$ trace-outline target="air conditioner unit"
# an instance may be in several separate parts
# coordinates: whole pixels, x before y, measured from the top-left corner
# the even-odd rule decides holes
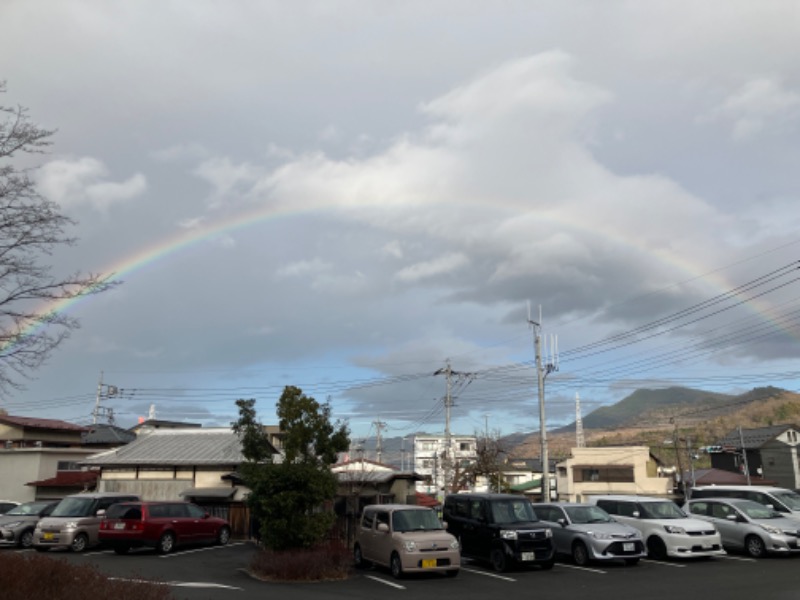
[[[5,443],[5,448],[8,449],[14,448],[13,447],[13,441],[9,440],[8,439]]]
[[[36,446],[34,447],[40,447],[40,449],[43,445],[43,442],[41,441],[36,441],[34,445]]]

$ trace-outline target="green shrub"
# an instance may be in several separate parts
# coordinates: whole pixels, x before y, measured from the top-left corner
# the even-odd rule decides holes
[[[89,598],[124,600],[169,600],[175,597],[167,586],[158,584],[117,580],[112,580],[100,573],[94,565],[73,565],[62,559],[56,559],[39,555],[32,555],[5,551],[0,559],[0,597],[4,600],[27,600],[34,598],[61,600],[85,600]]]

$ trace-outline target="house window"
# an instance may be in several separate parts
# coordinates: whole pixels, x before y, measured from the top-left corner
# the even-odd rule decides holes
[[[81,466],[75,461],[58,461],[57,466],[57,471],[81,471]]]
[[[425,459],[421,461],[421,468],[428,469],[429,469],[433,468],[434,462],[432,459]]]
[[[471,443],[467,442],[462,442],[460,443],[459,444],[459,450],[463,452],[467,452],[472,450],[472,448]]]
[[[595,482],[618,483],[629,483],[634,482],[633,466],[616,466],[612,467],[596,466],[586,467],[576,467],[573,471],[573,478],[575,482]]]
[[[436,447],[436,446],[435,442],[422,442],[421,441],[420,446],[421,451],[434,451]]]

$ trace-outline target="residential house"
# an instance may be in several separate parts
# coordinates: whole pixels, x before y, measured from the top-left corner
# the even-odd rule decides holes
[[[629,447],[581,447],[571,449],[571,457],[556,466],[558,499],[562,501],[584,501],[588,496],[602,494],[632,494],[669,497],[673,495],[674,481],[672,469],[665,469],[650,452],[648,447],[640,446]]]
[[[708,448],[713,468],[739,473],[752,479],[759,477],[775,481],[777,486],[792,489],[800,489],[800,463],[798,459],[798,446],[800,442],[800,429],[792,424],[746,429],[730,431],[715,447]]]
[[[75,475],[80,469],[78,462],[95,452],[82,446],[82,435],[88,432],[87,428],[60,420],[6,415],[0,415],[0,497],[20,502],[58,498],[66,494],[93,488],[92,477]]]
[[[382,463],[361,458],[354,460],[347,459],[330,467],[337,478],[338,486],[334,507],[339,519],[339,525],[345,540],[352,541],[357,520],[365,506],[372,504],[387,504],[391,503],[412,504],[429,504],[430,497],[416,491],[414,483],[424,478],[412,471],[403,471]]]
[[[446,485],[452,482],[459,472],[474,462],[477,457],[477,440],[475,436],[450,435],[448,447],[448,436],[440,435],[419,435],[414,437],[413,444],[413,470],[426,479],[417,482],[416,491],[436,497],[440,502],[443,498]]]
[[[247,534],[249,527],[249,517],[244,501],[249,491],[236,476],[236,469],[245,461],[239,436],[230,428],[192,428],[186,429],[156,428],[147,433],[140,432],[136,440],[124,446],[96,454],[83,461],[85,465],[99,469],[98,491],[106,491],[136,493],[146,500],[170,500],[187,499],[203,506],[211,513],[228,519],[235,534]],[[279,452],[273,448],[274,455]]]
[[[542,501],[542,483],[543,471],[541,458],[509,458],[499,465],[498,475],[501,491],[522,494],[534,501]],[[549,460],[549,467],[551,500],[557,499],[556,460]],[[476,482],[475,491],[499,491],[494,489],[490,490],[488,478],[480,477]]]

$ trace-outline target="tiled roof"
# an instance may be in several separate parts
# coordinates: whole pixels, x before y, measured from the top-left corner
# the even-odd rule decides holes
[[[241,451],[241,444],[238,435],[229,428],[216,428],[210,429],[191,428],[189,429],[162,429],[153,431],[147,434],[142,434],[134,441],[124,446],[88,457],[82,464],[105,466],[138,465],[236,465],[245,461]]]
[[[755,449],[759,448],[789,429],[798,429],[792,424],[785,424],[781,425],[771,426],[759,428],[742,429],[742,435],[740,440],[739,430],[736,429],[728,433],[719,443],[724,446],[730,446],[736,448]],[[742,447],[742,439],[744,443]]]
[[[746,476],[740,473],[713,468],[708,469],[696,469],[694,473],[694,485],[748,485],[748,481]],[[775,485],[775,481],[765,479],[761,477],[751,476],[749,485]],[[691,473],[685,472],[684,476],[687,481],[691,482]]]
[[[85,427],[59,420],[5,415],[0,415],[0,423],[31,429],[63,430],[80,432],[88,429]]]
[[[83,488],[87,483],[91,488],[95,485],[98,477],[98,473],[93,471],[60,471],[52,478],[26,483],[27,486],[46,487],[78,487]]]
[[[81,435],[83,445],[109,444],[125,444],[135,440],[137,436],[134,432],[116,426],[105,424],[97,424],[88,427],[86,431]]]

